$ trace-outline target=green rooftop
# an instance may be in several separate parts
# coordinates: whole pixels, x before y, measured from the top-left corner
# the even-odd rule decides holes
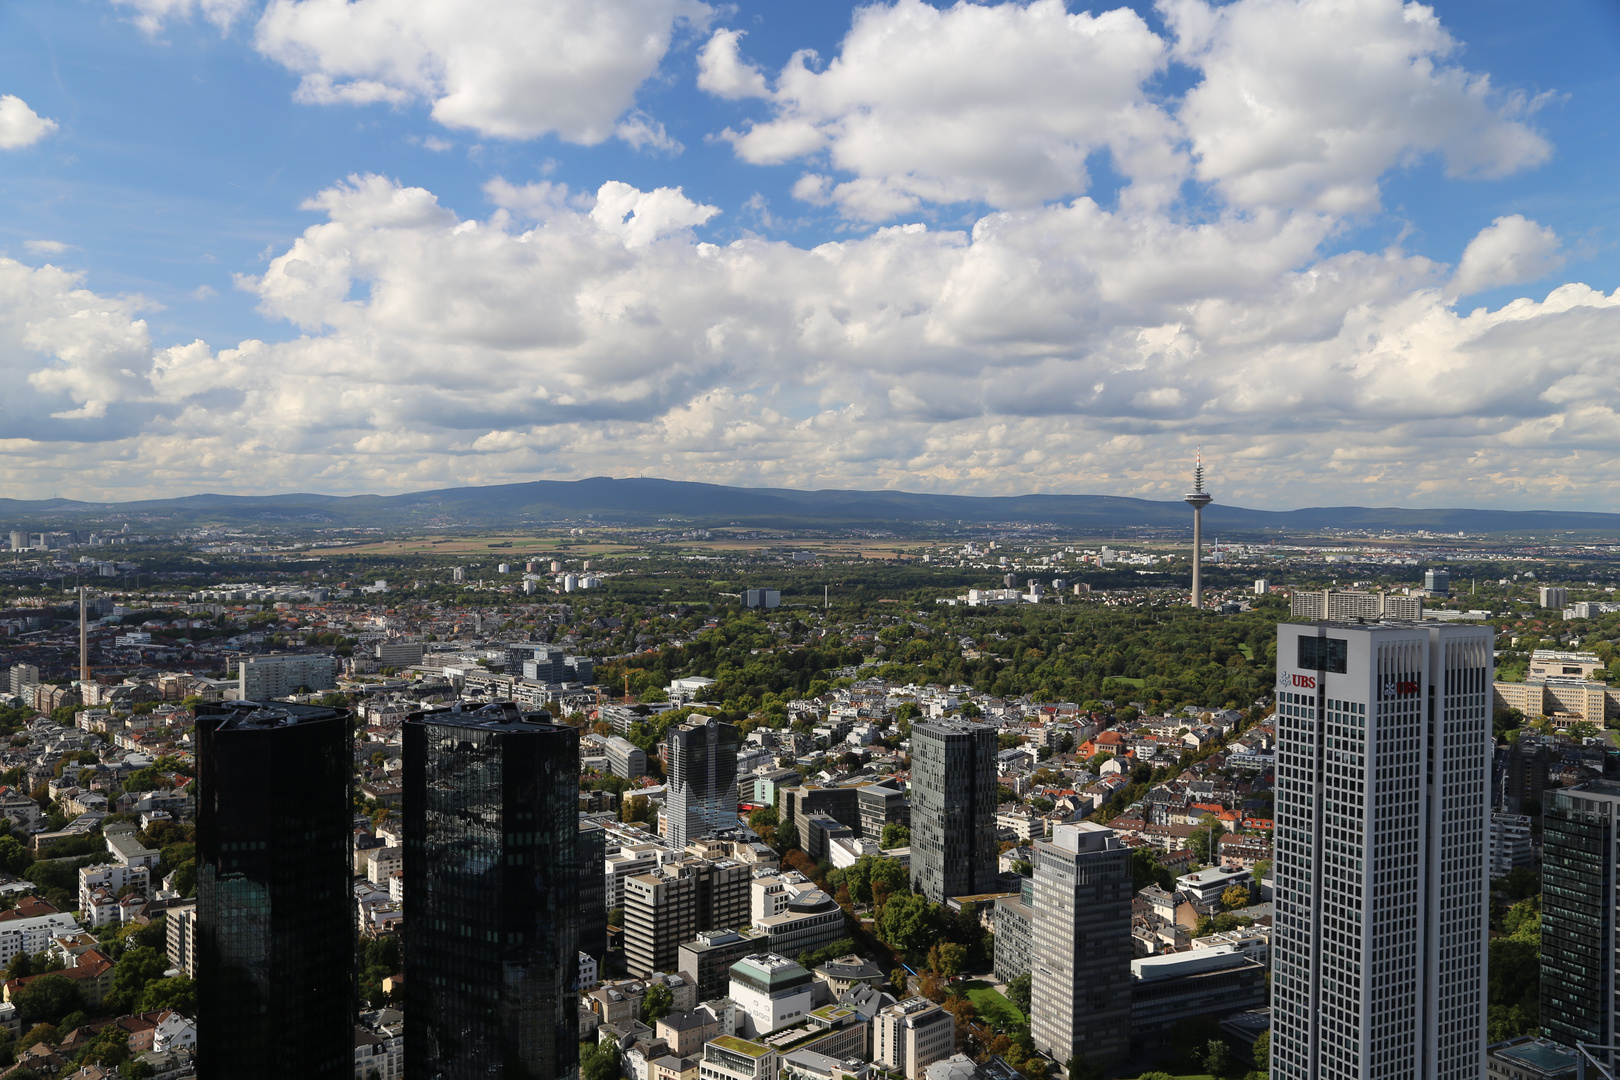
[[[754,1058],[762,1057],[771,1051],[771,1047],[758,1043],[728,1035],[718,1037],[710,1041],[715,1045],[726,1050]]]

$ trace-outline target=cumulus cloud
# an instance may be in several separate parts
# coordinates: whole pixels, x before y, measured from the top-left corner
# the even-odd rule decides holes
[[[1104,490],[1170,497],[1193,430],[1220,468],[1222,500],[1259,505],[1320,501],[1546,501],[1539,477],[1589,487],[1611,462],[1620,430],[1620,297],[1573,284],[1490,311],[1456,312],[1448,266],[1397,251],[1320,254],[1331,228],[1320,216],[1262,211],[1199,224],[1089,201],[990,213],[965,232],[903,225],[811,248],[751,237],[715,246],[691,234],[717,212],[674,188],[643,190],[615,181],[584,197],[552,184],[489,183],[490,217],[463,218],[424,189],[358,176],[309,200],[315,222],[258,277],[240,280],[267,316],[302,328],[297,340],[154,348],[135,300],[97,296],[64,271],[0,262],[0,338],[10,473],[26,458],[30,484],[52,482],[44,440],[107,439],[108,480],[146,491],[208,475],[211,487],[392,490],[590,471],[660,474],[724,482],[978,490]]]
[[[1564,257],[1560,252],[1560,240],[1553,230],[1516,214],[1497,218],[1471,241],[1463,253],[1451,285],[1453,295],[1464,296],[1498,286],[1519,284],[1539,279],[1563,265]]]
[[[1030,207],[1090,190],[1089,156],[1103,151],[1128,183],[1120,197],[1128,205],[1152,207],[1176,200],[1189,176],[1214,189],[1227,206],[1344,214],[1377,209],[1380,177],[1396,165],[1437,153],[1452,175],[1498,176],[1544,162],[1551,148],[1525,119],[1533,104],[1448,61],[1456,46],[1429,8],[1387,0],[1159,0],[1169,33],[1163,38],[1131,10],[1070,13],[1059,0],[938,8],[916,0],[862,7],[836,55],[819,70],[813,53],[800,52],[770,81],[742,55],[739,31],[717,29],[699,55],[698,86],[721,98],[766,98],[770,118],[721,133],[743,161],[764,165],[803,160],[813,165],[799,195],[812,203],[838,205],[848,217],[878,222],[931,205],[976,201],[1002,208]],[[1156,80],[1172,58],[1197,72],[1197,83],[1177,99],[1156,92]]]
[[[1191,140],[1198,178],[1214,183],[1234,204],[1314,208],[1338,214],[1377,208],[1379,176],[1401,161],[1427,152],[1442,155],[1450,175],[1500,176],[1545,161],[1551,148],[1524,120],[1526,103],[1519,97],[1494,93],[1488,76],[1445,63],[1456,45],[1430,8],[1397,0],[1242,0],[1217,7],[1204,0],[1160,0],[1160,8],[1176,36],[1175,57],[1201,71],[1203,80],[1187,94],[1179,115]]]
[[[0,97],[0,149],[9,150],[30,146],[58,129],[57,121],[41,117],[19,97],[7,94]]]
[[[585,0],[482,0],[474,5],[441,0],[271,0],[258,24],[255,43],[263,54],[303,76],[296,98],[311,104],[431,103],[433,117],[446,126],[501,138],[526,139],[552,133],[570,142],[593,145],[617,134],[633,143],[667,149],[668,137],[651,120],[619,122],[633,106],[637,88],[659,68],[679,23],[705,24],[711,9],[695,0],[626,0],[608,5]]]

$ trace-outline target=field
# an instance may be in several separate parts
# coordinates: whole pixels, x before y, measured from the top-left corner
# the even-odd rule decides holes
[[[1001,993],[993,988],[990,984],[981,979],[961,984],[981,1017],[987,1008],[993,1005],[1002,1008],[1022,1022],[1027,1021],[1023,1013]]]

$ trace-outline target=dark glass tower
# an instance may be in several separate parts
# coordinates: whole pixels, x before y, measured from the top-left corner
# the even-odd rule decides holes
[[[912,765],[912,874],[919,891],[936,904],[953,896],[974,895],[996,891],[998,880],[998,847],[995,837],[998,739],[995,727],[948,720],[914,724],[911,731]]]
[[[605,873],[606,831],[601,825],[581,817],[579,821],[580,897],[580,939],[579,950],[590,955],[600,963],[605,957],[607,934],[607,915]]]
[[[667,818],[667,836],[672,846],[679,851],[690,841],[737,827],[737,761],[740,737],[738,727],[712,718],[698,718],[670,729],[666,736],[669,767]]]
[[[1620,782],[1595,779],[1568,789],[1548,791],[1543,821],[1542,918],[1540,1005],[1542,1031],[1554,1040],[1572,1047],[1578,1042],[1606,1045],[1613,1042],[1616,983],[1616,830],[1620,817]]]
[[[569,1080],[578,1076],[578,963],[581,879],[577,809],[578,732],[537,720],[549,714],[523,714],[512,703],[465,711],[442,710],[411,715],[404,726],[405,920],[405,1074],[421,1080]]]
[[[355,915],[351,906],[352,776],[351,728],[345,710],[276,702],[265,704],[243,701],[198,706],[197,923],[198,1077],[202,1080],[282,1080],[290,1076],[346,1080],[353,1075]]]

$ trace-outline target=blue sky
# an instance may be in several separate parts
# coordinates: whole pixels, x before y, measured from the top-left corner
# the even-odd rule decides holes
[[[0,222],[10,317],[0,332],[0,482],[19,496],[139,497],[203,490],[348,492],[605,474],[810,486],[1171,495],[1197,443],[1231,500],[1264,507],[1328,502],[1584,507],[1609,492],[1617,436],[1612,343],[1620,234],[1614,167],[1620,12],[1612,3],[1445,3],[1426,8],[1383,0],[1174,0],[1119,10],[1061,6],[626,2],[618,27],[595,25],[588,3],[491,0],[478,19],[436,0],[62,0],[0,8],[0,89],[27,111],[0,114]],[[654,40],[644,77],[624,58]]]

